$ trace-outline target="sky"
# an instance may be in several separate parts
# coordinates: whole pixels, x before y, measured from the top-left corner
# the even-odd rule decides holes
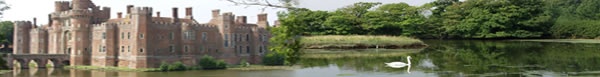
[[[248,17],[248,22],[253,23],[257,21],[256,15],[260,13],[268,13],[268,19],[271,24],[277,19],[276,15],[278,11],[282,11],[285,9],[271,8],[267,8],[262,10],[263,7],[255,6],[250,6],[236,5],[232,3],[228,2],[224,0],[92,0],[97,6],[106,7],[111,7],[111,18],[116,18],[116,12],[126,12],[126,5],[133,5],[136,7],[152,7],[154,12],[160,11],[162,17],[172,16],[171,8],[175,7],[179,7],[179,17],[184,17],[185,7],[193,7],[193,15],[196,20],[201,23],[208,22],[211,18],[211,10],[220,9],[222,13],[227,12],[231,12],[237,16],[243,15]],[[37,20],[38,25],[45,24],[48,22],[48,15],[54,11],[54,1],[71,1],[69,0],[5,0],[8,5],[11,9],[4,11],[4,15],[0,20],[5,21],[19,21],[26,20],[31,21],[34,17],[38,19]],[[409,4],[418,6],[430,2],[434,0],[299,0],[299,4],[297,6],[311,9],[316,10],[322,10],[331,11],[345,6],[350,5],[356,2],[374,2],[391,3],[404,2]],[[275,3],[276,1],[270,1]]]

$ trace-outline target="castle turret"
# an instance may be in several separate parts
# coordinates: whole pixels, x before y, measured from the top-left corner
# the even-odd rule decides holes
[[[32,23],[29,21],[15,21],[14,24],[14,32],[13,32],[15,36],[14,39],[13,44],[14,42],[13,49],[13,54],[29,54],[30,40],[30,33],[29,33],[32,27]]]
[[[72,1],[73,5],[73,9],[70,12],[68,18],[69,16],[70,23],[67,27],[71,28],[67,30],[65,30],[71,33],[66,35],[70,35],[72,40],[67,41],[66,46],[68,47],[64,47],[70,54],[71,59],[70,64],[73,65],[88,65],[91,63],[90,58],[90,53],[91,49],[90,43],[91,45],[90,34],[90,25],[92,22],[92,17],[94,16],[92,12],[93,8],[92,7],[93,5],[90,0],[74,0]],[[92,10],[88,9],[92,8]]]
[[[146,37],[156,37],[154,36],[150,36],[148,32],[149,30],[148,26],[150,26],[152,21],[152,8],[148,7],[138,7],[132,9],[132,15],[131,13],[132,19],[132,23],[135,25],[133,29],[134,29],[133,35],[134,39],[134,41],[129,43],[134,44],[132,48],[132,57],[136,59],[130,59],[135,61],[132,62],[138,62],[134,64],[132,68],[144,68],[148,66],[148,57],[144,56],[148,54],[147,50],[147,48],[152,46],[148,46],[148,42]]]

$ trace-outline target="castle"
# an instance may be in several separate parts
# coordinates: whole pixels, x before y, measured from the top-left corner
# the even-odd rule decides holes
[[[162,63],[182,62],[186,65],[196,65],[199,58],[205,55],[213,56],[218,59],[222,59],[231,64],[236,64],[243,60],[252,63],[256,63],[260,62],[263,55],[268,52],[267,47],[270,34],[266,28],[268,27],[267,14],[257,14],[258,21],[254,24],[247,23],[247,16],[236,16],[230,12],[220,14],[219,10],[212,10],[212,19],[207,23],[199,23],[193,19],[191,7],[185,8],[185,15],[181,19],[178,14],[178,8],[172,8],[172,17],[161,17],[160,12],[156,12],[154,17],[152,8],[148,7],[135,7],[132,5],[127,5],[126,13],[117,12],[117,18],[110,19],[111,11],[109,7],[101,7],[97,6],[90,0],[72,0],[71,2],[65,1],[59,1],[55,2],[55,11],[49,15],[48,25],[36,26],[36,19],[33,20],[33,24],[29,21],[15,21],[14,34],[14,49],[13,54],[69,54],[70,59],[69,64],[73,65],[125,67],[132,68],[156,68]]]

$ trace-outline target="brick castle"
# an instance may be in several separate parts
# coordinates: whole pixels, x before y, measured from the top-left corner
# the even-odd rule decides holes
[[[199,58],[205,55],[213,56],[218,59],[222,59],[231,64],[236,64],[243,60],[253,63],[258,63],[266,52],[268,52],[267,47],[270,34],[266,28],[268,27],[267,14],[257,14],[258,21],[254,25],[246,22],[247,16],[236,16],[229,12],[221,14],[219,10],[213,10],[211,20],[207,23],[199,23],[192,17],[192,7],[185,8],[185,16],[179,17],[178,13],[178,8],[172,8],[172,16],[168,17],[161,17],[159,12],[153,13],[152,8],[148,7],[135,7],[131,5],[126,6],[126,13],[117,12],[117,18],[111,19],[110,15],[111,11],[109,7],[101,7],[97,6],[90,0],[72,0],[71,2],[65,1],[59,1],[55,2],[55,11],[49,15],[48,25],[36,26],[36,19],[33,20],[33,24],[29,21],[15,21],[14,48],[13,54],[69,54],[70,58],[69,65],[110,66],[136,68],[156,68],[163,62],[171,63],[174,62],[181,62],[187,65],[196,65]]]

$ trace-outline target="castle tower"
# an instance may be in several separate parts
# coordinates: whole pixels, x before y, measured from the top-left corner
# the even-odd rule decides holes
[[[133,8],[131,12],[132,22],[134,25],[133,29],[135,30],[132,35],[134,39],[132,47],[132,58],[134,58],[132,62],[136,62],[135,63],[131,68],[144,68],[148,66],[148,58],[144,56],[147,55],[148,51],[147,47],[151,46],[147,46],[148,42],[146,37],[153,37],[148,35],[148,26],[150,26],[152,21],[152,8],[148,7],[136,7],[138,8]]]
[[[30,33],[29,33],[32,27],[32,23],[29,21],[15,21],[14,24],[14,32],[13,32],[15,36],[13,41],[14,45],[13,44],[14,51],[13,49],[13,54],[29,54],[30,40]]]
[[[74,0],[72,1],[73,5],[73,9],[69,12],[71,12],[69,16],[70,24],[71,25],[65,26],[70,28],[70,30],[66,30],[71,33],[71,38],[72,40],[67,41],[66,49],[70,52],[71,58],[71,65],[90,65],[91,40],[90,39],[90,27],[92,16],[93,16],[91,10],[89,10],[91,5],[93,5],[90,0]]]

